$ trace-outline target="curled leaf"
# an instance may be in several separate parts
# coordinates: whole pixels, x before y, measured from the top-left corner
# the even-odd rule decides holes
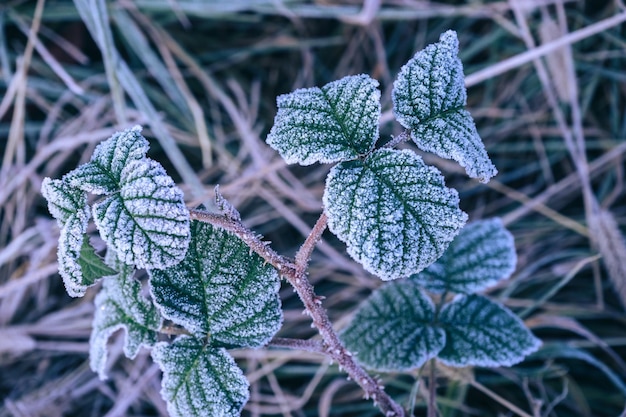
[[[93,285],[98,277],[84,274],[81,264],[81,252],[86,235],[90,212],[87,202],[87,196],[85,192],[70,185],[67,180],[53,180],[45,177],[41,187],[42,194],[48,202],[48,209],[56,220],[60,228],[59,244],[57,252],[59,271],[68,294],[73,297],[82,297],[89,286]]]
[[[278,292],[280,284],[276,270],[255,253],[250,253],[249,247],[235,235],[205,223],[193,222],[191,230],[192,238],[186,257],[178,264],[162,270],[149,270],[151,292],[159,308],[164,316],[187,329],[198,338],[208,338],[213,346],[236,347],[259,347],[268,342],[278,330],[282,322],[282,314]]]
[[[141,284],[134,279],[134,267],[122,264],[118,262],[117,267],[121,269],[120,273],[114,276],[108,277],[103,281],[102,289],[95,299],[95,311],[92,332],[90,338],[90,367],[99,374],[100,379],[106,379],[107,342],[111,335],[119,329],[124,329],[126,335],[123,349],[127,358],[134,359],[142,346],[151,347],[157,342],[157,332],[162,324],[162,319],[156,307],[141,294]]]

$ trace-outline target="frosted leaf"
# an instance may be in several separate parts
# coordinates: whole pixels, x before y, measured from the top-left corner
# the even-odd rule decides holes
[[[112,194],[118,190],[124,168],[132,161],[144,159],[150,145],[141,134],[141,126],[135,127],[116,133],[108,139],[97,146],[89,162],[78,167],[67,175],[71,185],[96,194]]]
[[[68,294],[73,297],[82,297],[88,287],[94,284],[99,277],[103,276],[92,270],[83,271],[83,267],[88,267],[90,262],[97,262],[89,253],[89,244],[85,240],[90,213],[86,193],[81,190],[71,186],[67,180],[53,180],[49,178],[45,178],[42,183],[41,191],[48,204],[48,209],[57,222],[60,228],[59,244],[57,252],[59,271]]]
[[[198,338],[206,338],[208,334],[212,346],[237,347],[257,347],[266,344],[280,328],[282,316],[278,294],[280,283],[276,270],[255,253],[250,253],[250,249],[242,240],[228,232],[205,223],[193,222],[191,227],[192,238],[186,257],[181,263],[164,270],[149,270],[151,293],[164,316],[185,328]]]
[[[103,239],[117,252],[124,263],[142,268],[164,268],[177,263],[184,257],[189,241],[189,213],[184,203],[182,191],[176,187],[173,181],[158,162],[146,158],[129,162],[121,172],[119,192],[111,195],[94,205],[93,212],[95,222]]]
[[[278,110],[274,124],[267,138],[267,143],[279,152],[287,163],[298,163],[302,165],[308,165],[318,162],[326,163],[354,159],[370,151],[378,138],[378,128],[381,109],[378,82],[363,73],[362,75],[343,77],[320,88],[299,89],[289,94],[279,96],[277,100]]]
[[[467,98],[462,64],[458,56],[458,40],[455,31],[447,31],[441,35],[438,43],[430,45],[415,55],[400,71],[392,92],[394,114],[399,122],[406,128],[411,130],[411,137],[420,149],[434,153],[441,157],[455,160],[463,166],[469,176],[486,182],[498,172],[489,158],[470,114],[465,108]]]
[[[79,260],[81,255],[81,250],[85,237],[86,227],[87,221],[83,222],[78,216],[73,216],[67,222],[60,232],[58,249],[57,248],[58,267],[59,273],[62,278],[67,293],[72,297],[83,297],[87,288],[95,283],[96,280],[85,277]]]
[[[346,243],[348,253],[363,265],[365,269],[387,280],[405,277],[420,271],[435,261],[444,251],[466,221],[467,215],[460,209],[457,191],[445,187],[443,178],[436,168],[425,165],[419,156],[408,150],[379,149],[363,160],[343,162],[333,167],[328,175],[323,200],[330,230]]]
[[[482,296],[476,295],[459,295],[454,300],[443,307],[439,316],[439,322],[446,333],[446,343],[444,348],[439,352],[438,357],[444,363],[451,366],[466,366],[470,365],[494,367],[501,366],[510,366],[522,361],[525,356],[537,350],[541,343],[539,339],[535,338],[519,318],[506,308]]]
[[[232,417],[239,417],[242,409],[249,397],[249,383],[233,359],[224,348],[216,348],[205,345],[199,340],[188,336],[181,336],[171,344],[163,342],[156,344],[152,351],[152,356],[163,372],[161,395],[167,403],[167,409],[171,417],[204,417],[209,416]]]
[[[473,222],[464,227],[453,241],[440,259],[432,265],[412,278],[427,290],[438,293],[449,291],[459,293],[472,293],[481,291],[510,276],[515,268],[517,259],[515,249],[513,236],[506,229],[499,218]]]
[[[162,319],[153,303],[141,295],[141,284],[134,277],[134,267],[117,263],[122,272],[114,276],[108,277],[103,281],[102,289],[95,299],[95,311],[92,332],[90,338],[90,367],[99,374],[100,379],[106,379],[107,342],[111,335],[119,329],[125,329],[125,340],[123,349],[127,358],[134,359],[142,346],[153,346],[157,341],[157,332],[162,324]]]
[[[410,281],[398,281],[388,284],[377,290],[362,304],[348,326],[340,336],[348,350],[352,351],[358,361],[367,367],[382,371],[403,371],[419,367],[425,362],[436,355],[443,348],[445,341],[445,335],[442,329],[433,326],[435,308],[430,298],[424,294],[416,284]]]
[[[87,222],[90,216],[86,193],[78,188],[71,186],[67,180],[50,179],[46,177],[42,182],[41,191],[43,197],[47,200],[49,213],[57,220],[59,228],[63,228],[70,218],[77,216]]]

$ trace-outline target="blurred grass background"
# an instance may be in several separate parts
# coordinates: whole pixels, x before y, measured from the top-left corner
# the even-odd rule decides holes
[[[390,91],[396,73],[409,58],[448,29],[457,30],[468,86],[468,106],[500,174],[486,186],[468,179],[456,164],[425,155],[446,174],[447,184],[460,190],[462,208],[474,219],[501,216],[514,235],[520,262],[514,276],[488,294],[517,311],[545,345],[523,363],[510,369],[437,369],[437,396],[441,416],[626,416],[626,275],[624,165],[626,146],[626,12],[622,1],[518,0],[421,1],[417,0],[111,0],[37,0],[4,0],[0,6],[0,381],[0,416],[167,416],[160,394],[160,372],[145,351],[133,362],[122,355],[120,333],[111,344],[109,380],[101,382],[86,364],[95,288],[82,299],[68,298],[56,270],[57,228],[39,192],[43,177],[57,178],[88,159],[95,145],[117,131],[139,123],[151,144],[150,156],[160,161],[183,188],[190,206],[212,199],[214,184],[241,211],[245,224],[266,236],[280,252],[292,256],[321,212],[321,195],[328,166],[289,167],[263,142],[276,113],[276,96],[301,87],[319,86],[349,74],[366,73],[380,80],[383,99],[382,138],[401,132],[391,113]],[[336,367],[317,354],[271,349],[233,352],[252,384],[245,416],[376,416],[379,412]],[[343,245],[327,232],[312,261],[310,277],[339,329],[357,304],[381,283],[346,256]],[[379,376],[393,397],[406,407],[414,401],[416,416],[425,415],[425,386],[416,374]],[[278,336],[304,338],[316,336],[295,294],[286,284],[282,293],[286,322]]]

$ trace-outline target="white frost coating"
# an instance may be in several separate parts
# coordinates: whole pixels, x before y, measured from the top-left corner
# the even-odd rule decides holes
[[[85,280],[82,269],[79,263],[80,253],[87,227],[88,216],[83,216],[75,215],[70,218],[61,230],[58,249],[57,251],[59,272],[63,280],[67,293],[72,297],[80,297],[84,296],[86,289],[94,283]]]
[[[80,166],[68,174],[69,182],[75,187],[97,194],[110,194],[118,191],[121,174],[126,165],[134,160],[144,159],[149,146],[147,140],[140,134],[141,130],[140,125],[117,133],[97,146],[89,162]]]
[[[433,326],[435,307],[430,298],[422,292],[416,284],[410,281],[396,281],[387,284],[375,291],[360,307],[348,326],[340,335],[347,349],[354,351],[358,361],[369,368],[381,371],[404,371],[417,368],[434,356],[443,348],[445,341],[445,334],[442,329]]]
[[[59,268],[59,273],[63,280],[67,293],[73,297],[83,297],[87,288],[94,283],[84,278],[82,269],[78,261],[80,257],[80,252],[90,217],[90,213],[86,193],[69,185],[67,181],[45,178],[42,184],[42,195],[47,199],[49,211],[57,221],[60,228],[59,246],[57,252]]]
[[[164,268],[177,263],[184,257],[190,240],[189,225],[189,213],[183,201],[183,194],[158,162],[146,158],[129,161],[120,174],[120,192],[112,195],[94,205],[93,212],[95,222],[103,239],[114,248],[124,263],[142,268]]]
[[[113,333],[120,329],[125,329],[125,340],[123,349],[127,358],[134,359],[142,346],[150,347],[157,342],[157,330],[162,326],[162,319],[154,305],[142,296],[140,283],[133,278],[134,270],[133,266],[125,266],[118,263],[117,267],[123,269],[118,275],[105,278],[102,289],[95,299],[95,311],[90,339],[90,364],[92,371],[97,372],[101,380],[106,379],[107,341]]]
[[[401,70],[394,84],[392,94],[394,114],[399,122],[406,128],[411,129],[411,137],[420,149],[435,153],[441,157],[455,160],[466,169],[469,176],[485,182],[497,174],[497,170],[489,158],[470,114],[465,108],[467,96],[464,81],[463,66],[458,56],[458,40],[455,31],[447,31],[441,35],[438,43],[430,45],[415,55]]]
[[[329,229],[347,244],[347,252],[363,265],[365,269],[387,280],[409,276],[422,270],[439,258],[467,220],[467,215],[459,209],[458,192],[445,187],[443,178],[436,168],[425,165],[419,156],[408,150],[379,149],[362,161],[343,162],[335,166],[328,175],[323,198],[325,211],[328,216]]]
[[[119,187],[123,170],[131,161],[144,159],[149,148],[148,142],[141,134],[141,127],[137,125],[132,128],[116,133],[96,147],[89,162],[80,166],[68,174],[71,185],[96,194],[110,194],[116,192]]]
[[[212,346],[239,347],[260,347],[267,343],[280,328],[282,321],[282,312],[278,295],[280,283],[277,271],[256,254],[250,255],[248,246],[236,236],[205,223],[193,222],[191,230],[192,238],[186,257],[182,262],[164,270],[149,270],[151,293],[163,316],[184,327],[197,337],[204,338],[209,335]]]
[[[51,214],[57,221],[59,228],[63,228],[67,221],[72,217],[78,215],[80,218],[86,216],[86,222],[89,218],[89,207],[87,203],[87,194],[81,190],[70,185],[67,181],[47,178],[42,181],[41,191],[42,195],[47,201],[48,205],[48,209]]]
[[[441,361],[450,366],[483,366],[488,367],[511,366],[522,361],[524,357],[536,351],[542,343],[525,326],[523,322],[518,317],[505,307],[482,296],[476,295],[459,295],[454,300],[443,307],[439,316],[439,320],[446,333],[446,345],[437,356]]]
[[[443,255],[437,262],[411,278],[430,291],[438,293],[449,291],[459,293],[475,293],[495,285],[498,281],[509,278],[515,269],[517,259],[513,236],[504,226],[499,218],[471,222],[462,229]]]
[[[181,336],[171,344],[163,342],[156,344],[152,351],[152,356],[163,372],[161,395],[167,403],[167,409],[171,417],[204,417],[208,416],[231,417],[239,417],[242,409],[249,397],[249,384],[243,373],[236,364],[233,358],[222,348],[215,348],[203,345],[201,341],[188,336]]]
[[[318,162],[326,163],[354,159],[369,152],[373,147],[378,137],[379,121],[381,110],[378,82],[363,73],[362,75],[348,76],[325,85],[321,88],[316,87],[298,90],[278,97],[278,112],[275,118],[275,122],[267,138],[267,143],[279,152],[287,163],[298,163],[302,165],[308,165]]]

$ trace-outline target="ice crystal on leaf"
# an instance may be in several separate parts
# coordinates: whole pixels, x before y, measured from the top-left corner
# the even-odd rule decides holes
[[[181,336],[171,344],[160,342],[152,349],[152,357],[159,365],[163,372],[163,377],[161,394],[167,403],[167,409],[172,417],[202,417],[209,416],[232,417],[239,417],[242,409],[249,396],[248,390],[249,384],[243,373],[237,366],[233,358],[228,354],[224,348],[217,348],[204,344],[200,340],[187,336]]]
[[[443,330],[434,326],[435,308],[430,298],[422,292],[413,281],[397,281],[388,284],[377,290],[362,304],[346,329],[342,332],[341,337],[347,348],[354,353],[358,361],[369,368],[384,371],[393,371],[408,370],[419,367],[426,361],[436,355],[444,347],[445,337]]]
[[[392,92],[394,114],[399,122],[405,127],[411,130],[411,137],[422,150],[433,152],[441,157],[455,160],[466,169],[469,176],[486,182],[498,172],[489,158],[470,114],[465,108],[467,96],[465,87],[462,63],[458,57],[458,40],[455,31],[448,31],[442,34],[438,43],[430,45],[415,55],[400,71]]]
[[[119,181],[119,192],[111,195],[94,205],[93,210],[94,219],[102,237],[118,254],[124,263],[142,268],[164,268],[177,263],[184,257],[189,243],[189,213],[184,203],[182,191],[176,187],[173,181],[158,162],[146,158],[131,160],[121,171]]]
[[[149,148],[148,142],[141,134],[141,126],[135,127],[116,133],[108,139],[97,146],[89,162],[80,166],[67,175],[72,186],[96,194],[111,194],[118,191],[123,171],[131,161],[144,159]]]
[[[460,295],[442,308],[439,318],[440,324],[446,333],[446,342],[445,346],[438,355],[439,359],[446,364],[452,366],[467,366],[472,365],[492,367],[501,366],[511,366],[523,360],[525,356],[537,350],[541,343],[525,326],[523,322],[508,309],[482,296],[474,295]]]
[[[267,143],[279,152],[287,163],[298,163],[302,165],[308,165],[318,162],[326,163],[354,159],[370,151],[378,138],[380,111],[380,93],[377,81],[364,75],[348,76],[325,85],[321,88],[316,87],[299,90],[277,97],[278,110],[274,124],[267,138]]]
[[[436,168],[425,165],[420,157],[408,150],[379,149],[363,160],[342,162],[334,167],[328,175],[323,200],[330,230],[346,243],[348,253],[368,270],[386,280],[405,277],[420,271],[435,261],[444,251],[466,221],[467,215],[459,209],[459,199],[456,191],[445,187],[443,178]]]
[[[515,268],[517,258],[513,238],[503,225],[500,218],[471,222],[461,230],[441,258],[432,265],[411,278],[430,291],[440,293],[446,291],[461,293],[472,293],[481,291],[510,276]]]
[[[98,276],[83,273],[81,257],[81,252],[86,235],[87,227],[90,216],[90,211],[87,202],[87,196],[85,192],[77,188],[71,187],[66,180],[53,180],[49,178],[45,178],[42,183],[41,191],[48,204],[49,211],[57,221],[60,228],[59,244],[57,253],[58,257],[59,271],[68,294],[73,297],[82,297],[89,286],[94,284]]]
[[[256,254],[251,254],[248,246],[235,235],[205,223],[193,222],[191,227],[192,237],[186,257],[181,263],[163,270],[149,270],[151,291],[156,302],[165,317],[184,327],[199,339],[208,337],[212,346],[237,347],[258,347],[264,345],[278,330],[282,322],[282,314],[278,292],[280,285],[277,271]]]
[[[162,324],[162,318],[154,305],[141,294],[141,284],[133,278],[135,267],[116,262],[116,267],[121,270],[119,274],[104,279],[101,292],[95,297],[95,311],[92,332],[90,338],[90,366],[102,380],[106,378],[107,341],[114,332],[123,328],[125,332],[124,354],[130,359],[134,359],[142,346],[153,346],[157,341],[157,332]]]
[[[47,200],[49,213],[57,220],[58,228],[63,228],[71,218],[77,217],[82,219],[87,223],[90,216],[89,207],[87,203],[87,194],[78,188],[71,186],[67,181],[47,178],[44,178],[41,188],[42,195]]]

